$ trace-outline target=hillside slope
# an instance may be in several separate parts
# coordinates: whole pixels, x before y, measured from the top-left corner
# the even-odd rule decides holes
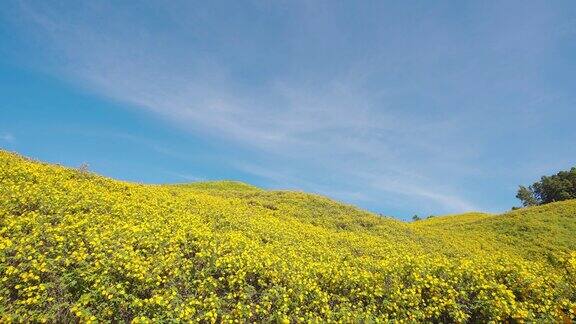
[[[576,200],[555,203],[512,211],[502,215],[494,215],[478,213],[470,213],[461,215],[438,217],[409,224],[421,235],[427,237],[441,237],[454,246],[460,246],[465,250],[477,254],[482,252],[491,254],[504,252],[522,257],[529,260],[545,260],[553,261],[556,256],[566,254],[576,250]]]
[[[107,320],[143,322],[172,320],[219,321],[346,321],[373,320],[442,321],[569,320],[576,310],[576,240],[571,234],[576,231],[576,200],[511,212],[503,215],[472,214],[440,217],[408,224],[389,218],[383,218],[320,196],[288,191],[267,191],[238,182],[223,182],[173,185],[143,185],[118,181],[79,171],[32,161],[0,150],[0,312],[2,320],[37,321]]]

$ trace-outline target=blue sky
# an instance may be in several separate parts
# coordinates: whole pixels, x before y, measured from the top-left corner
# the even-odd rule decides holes
[[[530,184],[541,176],[576,165],[576,2],[570,1],[206,1],[18,1],[6,0],[0,6],[0,147],[43,160],[73,166],[87,162],[92,170],[111,177],[141,182],[164,183],[233,178],[267,188],[295,189],[323,194],[380,213],[406,219],[415,214],[425,215],[477,210],[499,212],[519,204],[514,197],[518,184]]]

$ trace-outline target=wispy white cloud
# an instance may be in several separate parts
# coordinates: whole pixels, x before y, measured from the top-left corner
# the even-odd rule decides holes
[[[270,50],[287,50],[281,46],[288,46],[294,56],[304,57],[298,73],[288,68],[264,75],[257,71],[246,82],[236,68],[245,61],[257,69],[265,66],[266,62],[255,64],[245,57],[261,55],[262,47],[251,48],[249,35],[229,31],[225,36],[198,11],[181,9],[179,1],[166,6],[158,13],[173,30],[151,30],[144,21],[133,18],[130,8],[112,8],[110,4],[96,3],[75,8],[73,14],[63,16],[62,11],[72,10],[23,1],[18,4],[18,12],[27,22],[24,27],[36,34],[43,49],[49,51],[47,69],[103,95],[150,111],[184,129],[234,142],[266,157],[266,167],[245,164],[238,169],[273,181],[353,200],[370,199],[393,196],[424,201],[443,211],[461,211],[479,208],[460,191],[456,178],[478,171],[478,166],[472,163],[482,149],[476,138],[466,142],[455,140],[458,136],[474,134],[471,125],[485,117],[465,109],[443,110],[440,105],[454,103],[439,97],[463,80],[470,83],[470,93],[452,94],[463,103],[492,86],[484,83],[496,75],[486,75],[479,52],[485,56],[494,55],[509,59],[510,43],[520,50],[535,38],[547,48],[552,41],[543,33],[524,35],[507,26],[503,17],[495,18],[507,32],[496,37],[481,23],[476,39],[453,32],[424,15],[405,33],[383,33],[366,53],[356,54],[340,39],[348,36],[351,43],[355,37],[343,33],[337,14],[309,4],[295,10],[306,13],[296,17],[298,26],[306,29],[296,37],[291,30],[278,30],[279,37],[286,37],[287,45],[275,44]],[[319,51],[342,50],[342,55],[309,56],[320,60],[339,59],[343,66],[326,65],[306,59],[309,46]],[[531,65],[541,50],[522,53],[522,64]],[[527,91],[534,88],[532,74],[512,86],[525,85]],[[327,69],[318,76],[303,70],[314,64]],[[471,59],[457,61],[458,69],[444,63],[457,55]],[[545,26],[554,14],[541,16],[534,26]],[[470,49],[455,54],[459,45]],[[435,82],[440,72],[444,82]],[[385,25],[392,30],[401,25]],[[472,42],[488,46],[484,50]],[[217,39],[203,42],[207,37],[223,39]],[[413,111],[406,106],[421,107]],[[479,76],[467,80],[472,73]],[[421,68],[433,66],[426,72]]]
[[[290,190],[298,190],[328,196],[331,198],[346,201],[352,201],[359,202],[372,200],[366,193],[361,191],[342,188],[338,189],[321,183],[309,181],[296,175],[291,174],[290,171],[277,171],[269,167],[247,163],[237,162],[233,164],[238,170],[267,180],[269,189]]]
[[[206,181],[207,179],[193,175],[185,173],[174,172],[170,171],[165,171],[166,174],[176,177],[181,180],[187,182],[195,182]]]
[[[1,140],[5,142],[11,143],[15,141],[15,138],[13,134],[9,133],[0,133],[0,140]]]

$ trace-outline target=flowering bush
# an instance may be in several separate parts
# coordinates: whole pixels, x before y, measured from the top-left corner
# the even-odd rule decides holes
[[[292,192],[266,192],[250,186],[229,182],[188,185],[142,185],[116,181],[87,173],[31,161],[0,150],[0,314],[2,321],[70,322],[117,321],[143,323],[154,321],[196,321],[209,322],[256,321],[298,322],[303,321],[370,321],[379,322],[398,321],[477,322],[500,321],[557,321],[575,319],[576,305],[576,201],[570,201],[494,216],[479,214],[434,218],[410,224],[374,215],[318,196]]]

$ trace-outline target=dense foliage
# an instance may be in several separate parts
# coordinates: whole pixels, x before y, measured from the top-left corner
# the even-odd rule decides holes
[[[538,181],[528,187],[520,186],[516,197],[522,201],[523,206],[532,206],[545,204],[553,202],[571,199],[576,199],[576,166],[567,171],[559,171],[556,175],[548,176],[544,176]]]
[[[568,321],[576,318],[576,201],[569,201],[515,211],[504,215],[470,214],[434,218],[408,223],[377,216],[318,196],[295,192],[267,191],[239,183],[225,182],[184,185],[142,185],[116,181],[80,171],[37,163],[0,150],[0,321],[131,321],[135,322],[192,320],[205,322],[256,321],[365,321],[386,322],[395,320],[456,322],[519,321]]]

